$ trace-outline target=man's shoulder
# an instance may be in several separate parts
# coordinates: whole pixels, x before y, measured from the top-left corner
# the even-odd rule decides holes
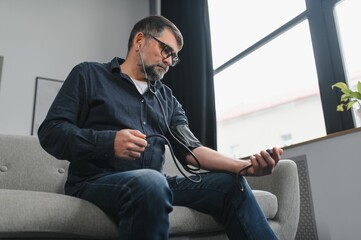
[[[98,62],[92,61],[85,61],[83,62],[82,62],[76,65],[75,67],[82,68],[82,69],[89,68],[103,68],[107,66],[108,64],[109,66],[109,62],[107,63]]]
[[[116,68],[116,64],[114,64],[112,59],[112,61],[103,63],[102,62],[90,61],[84,61],[74,66],[69,75],[67,79],[79,79],[79,76],[82,76],[83,79],[92,80],[90,81],[104,79],[104,77],[108,77],[111,74],[117,71],[117,67],[119,70],[119,64]]]
[[[115,68],[119,68],[119,62],[123,60],[122,59],[117,57],[114,57],[111,61],[107,62],[88,61],[84,61],[75,66],[76,67],[85,69],[83,68],[105,68],[110,69]]]

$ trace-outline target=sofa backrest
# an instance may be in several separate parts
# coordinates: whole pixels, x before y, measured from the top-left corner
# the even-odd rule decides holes
[[[45,152],[40,145],[37,137],[33,136],[25,136],[0,134],[0,189],[13,189],[39,191],[47,192],[64,193],[64,186],[67,176],[69,162],[64,160],[58,160]]]

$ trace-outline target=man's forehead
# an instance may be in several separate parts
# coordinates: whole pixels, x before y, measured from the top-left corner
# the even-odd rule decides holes
[[[171,47],[176,52],[180,51],[179,50],[179,49],[176,38],[174,35],[174,33],[170,30],[166,28],[161,34],[158,39],[162,41]]]

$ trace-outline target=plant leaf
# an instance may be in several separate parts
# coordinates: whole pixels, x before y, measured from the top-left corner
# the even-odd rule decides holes
[[[361,100],[361,93],[359,92],[354,92],[355,94],[355,98],[359,100]]]
[[[361,92],[361,83],[359,80],[357,86],[357,90],[360,94]]]
[[[349,94],[351,96],[354,92],[352,90],[348,89],[341,89],[342,92],[346,94]]]
[[[346,89],[348,89],[347,85],[345,84],[347,83],[341,82],[337,82],[336,84],[332,85],[332,88],[336,88],[334,87],[341,89],[341,90]]]
[[[349,95],[347,94],[343,94],[341,97],[341,102],[347,102],[349,98]]]
[[[339,111],[344,111],[343,106],[345,104],[340,104],[338,105],[336,110]]]
[[[347,110],[351,109],[353,105],[358,101],[355,100],[353,101],[349,101],[351,102],[347,103]]]

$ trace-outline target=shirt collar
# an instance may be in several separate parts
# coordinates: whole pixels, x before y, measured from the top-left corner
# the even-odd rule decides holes
[[[129,78],[128,80],[131,80],[128,75],[121,73],[120,69],[120,65],[126,60],[123,59],[118,57],[114,57],[111,61],[111,63],[110,64],[112,73],[117,73],[122,75],[123,77],[128,78]],[[161,80],[157,81],[156,80],[155,88],[158,90],[164,84],[161,81]]]
[[[114,57],[111,61],[111,65],[110,63],[112,73],[120,73],[120,66],[125,60],[121,58],[117,57]]]

